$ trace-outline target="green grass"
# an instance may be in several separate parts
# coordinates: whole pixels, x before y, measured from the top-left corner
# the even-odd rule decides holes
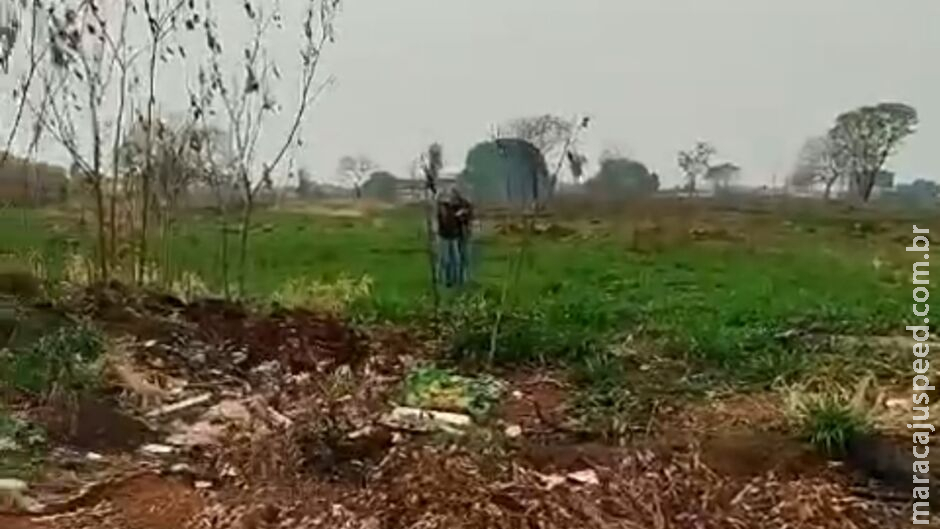
[[[785,336],[792,330],[852,334],[896,333],[909,309],[909,295],[898,262],[878,271],[871,261],[886,250],[902,253],[903,244],[852,233],[852,218],[804,218],[795,223],[754,214],[754,226],[779,225],[767,243],[702,241],[662,245],[656,252],[637,252],[613,218],[597,236],[564,240],[548,235],[534,237],[523,267],[512,283],[495,351],[490,350],[490,335],[511,260],[517,253],[518,239],[492,234],[478,238],[473,249],[474,284],[466,293],[445,296],[444,315],[453,339],[451,355],[457,360],[494,363],[503,365],[563,363],[572,365],[606,358],[610,343],[631,334],[649,341],[708,376],[744,384],[768,385],[779,379],[796,379],[814,369],[820,352]],[[260,212],[251,239],[247,289],[251,295],[268,298],[291,281],[306,278],[325,284],[345,278],[369,277],[370,297],[352,303],[358,317],[405,321],[430,315],[429,278],[422,219],[415,211],[399,211],[361,218],[333,218],[296,213]],[[89,236],[37,214],[8,209],[0,215],[0,231],[14,235],[0,241],[0,253],[23,255],[31,251],[44,257],[53,278],[69,245],[86,247]],[[178,223],[170,244],[176,269],[193,271],[216,291],[222,288],[219,226],[213,217],[194,215]]]
[[[813,399],[802,406],[800,410],[802,417],[804,434],[806,439],[823,454],[829,457],[837,458],[845,456],[850,445],[853,441],[871,432],[873,427],[868,417],[845,400],[834,396],[828,395]]]

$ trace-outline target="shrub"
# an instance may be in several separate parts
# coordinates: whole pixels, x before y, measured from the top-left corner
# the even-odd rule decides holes
[[[846,399],[839,396],[829,394],[809,398],[798,406],[804,437],[821,452],[829,457],[845,457],[850,444],[872,431],[871,419],[861,410]]]
[[[411,371],[404,381],[404,403],[409,406],[447,411],[466,412],[478,417],[486,416],[500,398],[502,386],[498,381],[488,376],[466,377],[458,375],[451,371],[433,366],[425,366]]]
[[[303,277],[291,279],[278,289],[272,297],[274,302],[286,308],[296,308],[337,313],[344,312],[357,302],[370,296],[372,292],[372,279],[365,275],[357,279],[342,276],[332,283]]]
[[[93,328],[82,325],[61,328],[46,335],[25,350],[9,351],[0,357],[0,377],[16,390],[38,397],[48,397],[54,394],[79,392],[92,388],[97,384],[99,369],[98,361],[104,349],[104,343],[100,334]]]

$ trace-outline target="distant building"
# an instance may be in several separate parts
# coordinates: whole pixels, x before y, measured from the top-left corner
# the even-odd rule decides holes
[[[396,179],[395,186],[395,190],[396,202],[405,203],[411,203],[423,201],[425,198],[425,181],[421,179]],[[444,176],[437,179],[438,191],[445,193],[457,185],[457,180],[456,176]]]

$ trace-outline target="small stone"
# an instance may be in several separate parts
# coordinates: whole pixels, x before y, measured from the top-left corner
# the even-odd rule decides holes
[[[213,486],[211,482],[207,481],[195,481],[193,486],[197,489],[202,490],[211,488]]]
[[[170,472],[176,474],[190,474],[194,472],[191,466],[185,463],[178,463],[170,466]]]
[[[104,460],[104,456],[95,452],[90,452],[86,453],[85,458],[90,461],[96,461],[96,462]]]
[[[510,425],[506,427],[504,432],[506,436],[513,439],[521,436],[523,432],[522,427],[518,425]]]

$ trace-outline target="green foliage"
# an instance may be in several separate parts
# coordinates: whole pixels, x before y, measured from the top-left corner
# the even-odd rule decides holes
[[[852,187],[863,200],[868,200],[886,161],[892,155],[903,140],[915,132],[919,121],[916,109],[903,103],[882,103],[872,106],[864,106],[844,113],[838,116],[835,124],[829,132],[829,137],[835,149],[849,160],[850,175]]]
[[[42,428],[12,416],[0,408],[0,476],[28,479],[42,460],[42,456],[47,445],[47,435]]]
[[[502,385],[496,380],[488,376],[468,377],[460,376],[449,370],[431,366],[425,366],[414,370],[407,376],[404,385],[404,403],[409,406],[435,410],[465,412],[478,417],[486,416],[498,401],[502,392]]]
[[[660,184],[658,176],[650,172],[644,164],[627,158],[609,157],[601,161],[601,166],[597,174],[585,184],[592,193],[602,197],[613,198],[638,197],[647,196],[657,191]]]
[[[79,325],[60,328],[44,336],[31,346],[24,350],[7,351],[0,354],[0,378],[16,390],[38,397],[47,397],[53,394],[66,394],[83,391],[93,387],[98,383],[99,369],[98,360],[104,349],[104,343],[99,331],[87,326]]]
[[[356,279],[345,277],[339,277],[336,281],[327,282],[305,277],[294,278],[287,282],[272,295],[272,300],[282,307],[294,309],[299,308],[309,310],[342,313],[355,303],[361,300],[369,298],[372,287],[372,280],[367,275]]]
[[[834,395],[825,395],[810,399],[800,406],[804,434],[807,440],[811,443],[821,452],[829,457],[840,457],[844,456],[851,443],[862,436],[871,432],[872,426],[870,419],[847,400]]]
[[[517,203],[515,204],[529,203],[536,199],[540,200],[550,196],[552,190],[547,165],[541,152],[529,142],[521,139],[507,138],[477,144],[468,152],[465,169],[460,177],[461,184],[469,189],[472,198],[477,202]]]
[[[386,171],[377,171],[372,173],[362,187],[362,193],[364,197],[389,202],[394,202],[397,198],[397,178],[392,174]]]

